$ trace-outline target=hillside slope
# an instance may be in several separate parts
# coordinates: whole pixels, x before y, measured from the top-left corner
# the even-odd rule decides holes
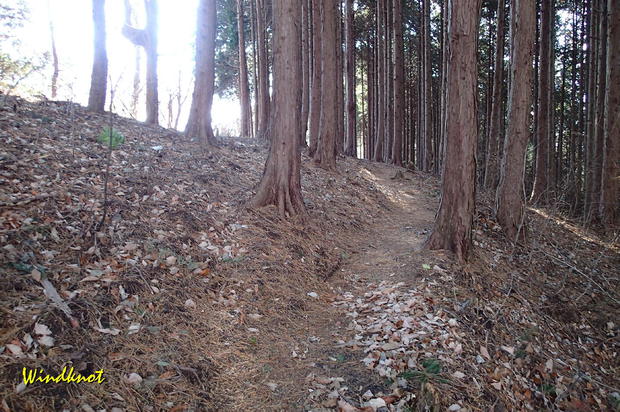
[[[361,160],[340,159],[336,175],[315,168],[305,155],[302,164],[302,188],[309,215],[305,221],[281,219],[273,208],[247,211],[244,207],[260,177],[267,150],[256,141],[229,139],[209,151],[178,133],[115,116],[99,115],[65,102],[32,103],[8,97],[0,108],[0,259],[4,274],[0,281],[2,328],[0,332],[0,395],[4,410],[307,410],[387,407],[396,410],[424,406],[455,410],[504,410],[554,408],[564,410],[611,409],[618,406],[618,280],[620,261],[618,246],[542,210],[528,212],[532,223],[527,247],[511,247],[503,238],[483,197],[478,208],[475,256],[467,266],[456,265],[445,253],[418,251],[431,226],[439,197],[438,181],[430,176]],[[22,368],[41,368],[53,375],[68,365],[85,375],[103,369],[106,380],[103,384],[22,384]],[[100,132],[111,124],[127,140],[110,153],[107,218],[102,223],[108,147],[97,142]]]

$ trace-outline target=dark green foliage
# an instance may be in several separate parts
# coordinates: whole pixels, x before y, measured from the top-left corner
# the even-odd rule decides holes
[[[111,149],[115,149],[119,146],[125,142],[125,137],[118,131],[114,129],[108,127],[103,129],[99,136],[98,141],[107,147],[111,145]]]
[[[426,383],[430,381],[434,381],[442,383],[446,383],[446,380],[440,376],[442,368],[439,360],[433,358],[429,358],[422,361],[422,370],[409,370],[405,371],[398,375],[398,377],[403,378],[409,381],[415,381],[421,384]]]

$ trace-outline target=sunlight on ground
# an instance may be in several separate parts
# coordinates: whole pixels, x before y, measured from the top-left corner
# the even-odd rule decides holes
[[[596,244],[612,251],[616,252],[620,252],[620,247],[612,243],[606,242],[598,238],[594,237],[583,228],[560,218],[550,214],[541,209],[539,209],[532,207],[528,207],[528,209],[545,218],[552,221],[557,224],[568,230],[582,239]]]
[[[406,200],[402,197],[411,199],[420,193],[412,187],[407,187],[408,191],[400,190],[404,188],[402,187],[396,190],[383,182],[385,178],[384,178],[378,176],[370,170],[366,168],[361,168],[360,175],[375,183],[375,185],[379,191],[385,195],[390,201],[401,206],[407,204]],[[390,179],[389,175],[387,178]]]

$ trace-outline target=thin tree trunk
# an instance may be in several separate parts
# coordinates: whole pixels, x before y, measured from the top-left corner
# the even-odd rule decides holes
[[[50,19],[49,24],[51,41],[52,61],[53,70],[51,80],[51,98],[56,100],[57,96],[58,87],[57,86],[59,74],[59,62],[56,45],[55,34],[52,18],[50,13]]]
[[[310,117],[310,139],[308,152],[309,156],[314,156],[318,146],[320,127],[322,86],[321,88],[322,58],[322,41],[321,37],[322,23],[321,19],[322,7],[322,0],[312,0],[312,10],[313,53],[312,57],[313,61],[313,66],[311,88]]]
[[[531,202],[535,204],[539,203],[545,205],[548,201],[548,178],[550,166],[548,162],[550,150],[551,134],[551,80],[552,33],[553,9],[552,0],[542,0],[541,13],[541,22],[539,48],[538,102],[537,104],[538,108],[536,135],[537,148],[536,153],[536,171],[532,194],[531,195]]]
[[[336,141],[338,130],[338,113],[339,113],[336,82],[338,81],[337,38],[337,7],[336,0],[322,0],[323,12],[323,22],[321,32],[322,45],[321,62],[321,84],[326,85],[332,85],[332,87],[326,87],[322,90],[321,101],[320,124],[320,131],[318,145],[314,158],[315,162],[321,167],[328,170],[336,170]]]
[[[356,108],[356,95],[355,90],[356,86],[355,77],[355,48],[354,19],[353,0],[345,0],[345,12],[346,16],[345,21],[346,57],[346,117],[347,121],[346,130],[346,135],[345,154],[349,156],[356,157],[357,154],[356,145],[357,138],[356,133],[356,123],[357,119]]]
[[[503,80],[504,66],[503,62],[504,58],[505,28],[505,0],[499,0],[497,14],[497,36],[493,80],[493,90],[491,116],[489,130],[487,145],[487,161],[485,165],[485,173],[484,184],[485,188],[495,191],[498,183],[499,161],[499,144],[501,141],[501,119],[503,116]]]
[[[385,36],[385,25],[384,16],[385,0],[378,0],[377,5],[377,53],[376,57],[377,73],[377,91],[376,95],[377,103],[377,116],[376,120],[377,124],[375,138],[374,147],[373,160],[378,162],[383,160],[383,151],[385,131],[385,108],[386,104],[385,79],[385,70],[384,49],[385,45],[383,40]]]
[[[606,226],[620,223],[620,173],[620,87],[616,87],[620,84],[620,4],[615,0],[608,0],[607,57],[607,69],[605,105],[604,144],[604,156],[603,161],[600,206],[600,212],[601,222]]]
[[[589,210],[588,221],[597,221],[600,215],[600,202],[601,196],[603,168],[603,158],[605,142],[605,131],[604,127],[605,117],[605,96],[607,69],[606,65],[607,61],[607,2],[604,0],[600,0],[599,7],[599,28],[598,37],[599,41],[598,56],[597,90],[595,118],[595,138],[593,146],[592,166],[593,172],[593,176],[591,188],[592,193],[591,204]],[[620,86],[616,84],[609,86],[615,88]]]
[[[157,34],[158,26],[158,11],[157,0],[145,0],[147,19],[146,31],[147,35],[146,51],[147,59],[146,88],[146,106],[147,114],[146,123],[152,125],[157,125],[159,112],[158,85],[158,58],[157,54],[158,46],[158,38]]]
[[[251,23],[250,26],[251,31],[252,51],[253,64],[252,67],[253,83],[254,105],[253,132],[254,137],[258,137],[259,132],[258,128],[259,106],[259,94],[258,67],[256,24],[257,14],[255,9],[256,7],[256,3],[250,0]]]
[[[506,235],[511,240],[516,241],[519,235],[523,235],[525,205],[524,183],[525,151],[529,136],[530,115],[532,103],[532,76],[531,63],[534,57],[533,49],[535,40],[536,9],[534,0],[511,0],[511,33],[512,39],[510,72],[511,80],[508,105],[508,129],[505,137],[500,179],[496,200],[496,216]]]
[[[135,56],[133,86],[130,107],[131,116],[135,119],[138,117],[138,106],[140,91],[140,80],[141,58],[141,46],[137,45],[134,46]],[[129,0],[124,0],[125,18],[125,26],[133,26],[137,23],[134,20],[134,14]]]
[[[302,0],[301,15],[301,35],[302,49],[301,53],[302,59],[302,98],[301,121],[301,127],[300,144],[303,148],[307,146],[306,137],[307,136],[310,99],[310,85],[311,67],[310,62],[311,58],[310,37],[311,35],[309,18],[311,18],[308,0]]]
[[[476,50],[480,4],[480,0],[451,0],[450,5],[450,21],[448,31],[448,64],[447,77],[448,93],[447,97],[445,161],[442,176],[442,197],[433,230],[425,245],[428,249],[445,249],[453,251],[459,260],[465,260],[471,247],[471,235],[475,205],[475,184],[476,164],[475,157],[477,136],[476,99],[477,70],[476,63],[477,54]]]
[[[243,0],[237,0],[237,16],[238,38],[239,75],[239,96],[241,108],[241,136],[252,137],[252,118],[251,103],[249,89],[248,78],[247,59],[246,55],[244,13]]]
[[[394,80],[393,87],[394,91],[393,120],[392,158],[395,165],[402,166],[403,138],[403,126],[405,105],[404,86],[404,53],[403,32],[402,9],[402,0],[394,0],[393,9],[393,32],[394,38],[393,40],[394,50],[393,54],[394,58]]]
[[[338,107],[337,117],[336,153],[343,155],[346,136],[345,131],[345,113],[344,86],[343,82],[344,78],[344,70],[345,60],[342,46],[343,44],[343,31],[341,1],[337,0],[336,13],[337,13],[336,22],[337,32],[336,39],[337,81],[336,85],[337,91],[337,109]]]
[[[383,161],[387,163],[391,162],[392,156],[393,118],[393,74],[392,51],[392,34],[393,30],[392,25],[392,0],[385,0],[385,34],[384,41],[385,89],[385,96],[386,102],[385,107],[384,152]]]
[[[595,177],[593,164],[595,155],[594,150],[594,145],[596,133],[595,122],[596,114],[596,82],[597,66],[598,62],[597,57],[597,50],[599,45],[598,36],[598,18],[597,7],[599,0],[590,0],[590,4],[588,16],[589,20],[589,32],[587,62],[586,65],[588,72],[587,111],[587,130],[585,152],[585,158],[584,209],[584,221],[587,223],[592,215],[593,191]]]
[[[430,53],[431,49],[430,26],[430,0],[423,0],[423,47],[423,77],[422,86],[423,96],[422,100],[423,120],[422,137],[424,148],[424,155],[423,170],[428,172],[432,170],[434,161],[433,157],[432,126],[432,113],[431,106],[432,102],[431,85],[431,58]]]
[[[213,98],[215,73],[214,61],[215,51],[215,43],[217,23],[216,6],[214,0],[200,0],[197,15],[196,48],[195,69],[195,83],[188,123],[185,130],[186,135],[199,138],[204,144],[212,144],[215,140],[211,123],[211,110]]]
[[[258,59],[258,109],[257,113],[258,119],[258,137],[262,139],[269,139],[268,127],[269,129],[270,112],[269,75],[266,23],[267,5],[266,0],[256,0],[256,27],[257,37]]]
[[[106,44],[106,32],[105,13],[104,9],[105,5],[105,0],[93,0],[94,44],[94,58],[91,77],[91,82],[89,96],[88,109],[93,111],[100,112],[104,111],[106,97],[107,85],[108,62]]]

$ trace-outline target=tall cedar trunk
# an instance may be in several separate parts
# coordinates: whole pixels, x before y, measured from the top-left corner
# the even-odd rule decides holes
[[[486,154],[487,158],[485,166],[484,187],[493,191],[497,188],[499,169],[499,148],[501,141],[501,119],[503,115],[503,84],[504,62],[505,24],[505,0],[499,0],[497,14],[497,37],[495,59],[494,64],[492,105]]]
[[[421,138],[424,146],[424,160],[423,165],[424,171],[431,171],[433,167],[433,161],[432,120],[432,104],[431,71],[431,57],[430,53],[431,49],[430,26],[430,0],[423,0],[423,48],[423,78],[422,85],[423,97],[422,101],[423,109],[423,129]]]
[[[253,86],[254,107],[253,130],[254,137],[258,136],[259,98],[258,87],[259,89],[258,80],[258,67],[256,29],[256,6],[255,2],[250,0],[250,30],[252,46],[252,56],[253,62],[252,66]]]
[[[384,41],[385,43],[385,60],[386,74],[385,72],[386,80],[386,100],[385,123],[384,158],[384,162],[391,162],[392,158],[393,119],[393,73],[392,50],[392,39],[393,27],[392,22],[393,0],[386,0],[385,9],[385,15],[386,29]]]
[[[53,70],[51,80],[51,98],[56,100],[57,94],[57,86],[59,74],[59,62],[56,45],[54,27],[51,15],[49,24],[51,41],[52,61]]]
[[[105,13],[104,9],[105,5],[105,0],[93,0],[94,45],[94,58],[91,77],[91,82],[89,96],[88,109],[93,111],[102,112],[104,111],[106,97],[107,83],[108,63],[106,45],[106,34]]]
[[[620,223],[620,173],[620,88],[616,86],[620,84],[620,4],[615,0],[608,0],[607,43],[607,74],[605,96],[604,153],[602,173],[600,208],[601,222],[606,225],[614,224],[616,225]]]
[[[394,0],[393,7],[393,43],[394,49],[393,53],[394,69],[394,79],[393,84],[394,94],[393,117],[392,160],[395,165],[402,166],[403,126],[405,105],[404,86],[404,55],[402,9],[402,0]]]
[[[607,69],[606,67],[607,59],[607,2],[604,0],[600,0],[598,12],[600,16],[598,37],[599,41],[597,71],[597,86],[595,120],[595,133],[594,137],[592,162],[591,166],[593,170],[593,178],[591,182],[591,191],[592,193],[591,204],[588,209],[587,221],[592,221],[597,220],[599,216],[603,171],[604,133],[605,97]],[[618,87],[617,84],[609,87]]]
[[[338,117],[339,109],[336,83],[338,79],[337,40],[337,17],[338,13],[336,0],[322,0],[323,7],[321,37],[322,42],[321,77],[321,84],[333,86],[323,88],[321,98],[320,126],[318,146],[314,156],[315,162],[321,167],[328,170],[336,170],[336,141],[338,130]]]
[[[416,84],[417,88],[416,113],[416,122],[418,126],[416,129],[415,141],[416,153],[416,170],[424,170],[424,155],[423,138],[422,140],[424,126],[423,117],[423,74],[422,76],[423,68],[422,59],[423,51],[423,32],[421,36],[417,36],[417,41],[418,57],[416,66],[417,80]],[[423,7],[420,3],[419,18],[420,31],[423,31]]]
[[[337,89],[337,101],[338,105],[337,120],[336,149],[336,153],[340,154],[344,154],[345,134],[345,130],[344,115],[345,111],[344,88],[344,55],[342,46],[343,44],[343,33],[341,1],[337,0],[336,13],[337,13],[336,26],[336,55],[337,81],[336,85]]]
[[[519,235],[523,235],[523,228],[525,202],[524,185],[525,150],[529,137],[530,115],[532,103],[532,76],[531,63],[534,57],[533,49],[535,40],[536,10],[534,0],[511,0],[511,34],[512,38],[510,74],[511,80],[508,104],[508,127],[504,144],[500,180],[497,192],[496,203],[496,213],[498,221],[509,239],[516,241]]]
[[[266,0],[256,0],[256,25],[258,61],[257,60],[258,72],[258,83],[257,87],[258,93],[258,108],[257,112],[258,120],[258,137],[262,139],[269,139],[270,102],[269,87],[269,71],[267,45],[266,18],[267,12],[267,4]]]
[[[159,109],[157,68],[158,64],[157,48],[158,48],[157,28],[158,22],[158,11],[157,0],[144,0],[145,7],[146,11],[147,21],[145,29],[138,29],[129,25],[127,13],[125,24],[122,30],[124,36],[130,40],[133,44],[144,48],[147,56],[146,72],[146,124],[158,125],[158,113]]]
[[[579,66],[579,76],[581,80],[578,84],[578,95],[576,101],[577,109],[578,124],[576,128],[576,136],[574,184],[574,195],[573,202],[571,206],[571,213],[574,215],[582,208],[584,199],[583,193],[587,176],[587,172],[585,168],[587,161],[587,141],[589,134],[589,128],[590,85],[590,65],[592,49],[595,46],[589,38],[591,34],[592,22],[592,14],[587,11],[591,5],[592,1],[584,2],[581,6],[581,15],[584,16],[581,21],[578,38],[580,50],[583,44],[588,44],[587,50],[582,51],[578,56]]]
[[[566,95],[566,83],[567,65],[565,59],[565,55],[562,58],[562,64],[559,108],[560,114],[558,129],[557,156],[554,163],[555,175],[555,181],[552,189],[553,191],[557,190],[559,184],[563,179],[563,160],[564,152],[565,130],[565,117]]]
[[[390,162],[391,158],[391,139],[393,134],[392,125],[392,119],[393,115],[392,106],[392,82],[391,39],[392,35],[391,18],[392,0],[385,0],[384,7],[384,15],[385,31],[383,40],[384,44],[384,57],[383,55],[385,71],[385,109],[384,113],[385,119],[383,147],[383,162]]]
[[[244,11],[243,4],[243,0],[237,0],[237,16],[238,38],[239,75],[239,96],[241,108],[241,136],[248,137],[252,137],[252,117],[251,104],[248,80],[248,74],[245,39]]]
[[[475,156],[477,135],[476,102],[477,71],[476,60],[477,28],[481,0],[450,0],[450,20],[448,30],[448,60],[447,81],[448,91],[446,109],[445,161],[442,176],[442,193],[441,202],[432,233],[426,243],[428,249],[445,249],[453,251],[459,260],[465,260],[471,247],[471,231],[475,206],[475,185],[476,163]]]
[[[541,24],[540,33],[538,89],[538,111],[536,129],[535,133],[537,145],[536,156],[536,171],[531,200],[534,203],[547,203],[548,197],[548,184],[549,166],[548,161],[550,149],[551,119],[551,78],[552,30],[553,7],[552,0],[542,0],[541,13]]]
[[[376,49],[373,46],[369,51],[367,75],[368,81],[368,124],[368,138],[365,155],[365,159],[371,160],[373,156],[373,137],[376,133],[375,123],[376,109],[375,111],[376,101],[376,79],[375,68],[376,70],[374,55]]]
[[[146,105],[147,115],[146,124],[158,125],[159,102],[158,97],[158,58],[157,54],[158,46],[158,38],[157,34],[158,20],[158,11],[157,0],[145,0],[147,20],[146,30],[147,36],[146,49],[147,61],[146,84]]]
[[[590,0],[590,6],[588,12],[589,25],[587,62],[586,65],[588,72],[587,99],[587,107],[586,111],[587,121],[587,130],[585,148],[585,166],[584,201],[584,218],[587,220],[591,215],[591,208],[593,195],[592,193],[595,167],[594,169],[593,165],[595,133],[596,90],[597,56],[597,49],[599,45],[598,36],[598,14],[597,12],[599,0]]]
[[[320,129],[321,106],[322,86],[321,88],[322,58],[322,50],[323,42],[321,37],[322,23],[321,18],[322,10],[322,0],[312,0],[312,22],[313,44],[312,67],[313,65],[311,88],[310,118],[309,156],[314,156],[316,152],[318,145]]]
[[[214,63],[216,30],[217,26],[216,6],[214,0],[200,0],[197,16],[195,71],[195,81],[189,117],[185,132],[189,136],[196,137],[206,144],[214,143],[214,137],[211,122],[211,110],[213,98],[215,73]]]
[[[130,107],[131,116],[136,119],[138,115],[138,106],[140,91],[140,80],[141,58],[141,46],[135,44],[134,49],[135,55],[133,85]],[[125,18],[125,26],[130,26],[135,25],[134,18],[134,14],[129,0],[124,0]]]
[[[302,51],[302,97],[301,120],[300,144],[303,148],[307,146],[306,138],[308,127],[308,122],[310,98],[310,85],[311,67],[310,63],[311,57],[310,39],[311,33],[309,20],[311,17],[309,9],[309,0],[302,0],[301,14],[301,33]]]
[[[447,34],[448,16],[448,12],[449,0],[442,0],[442,25],[441,70],[442,75],[441,76],[440,105],[439,134],[440,140],[439,158],[437,162],[439,170],[442,170],[444,161],[443,157],[445,152],[445,130],[446,126],[445,122],[447,91],[446,83],[447,79],[447,57],[446,49],[448,42]]]
[[[306,214],[301,191],[299,139],[301,132],[302,75],[301,58],[301,9],[290,0],[273,0],[274,26],[274,62],[273,66],[274,84],[274,111],[271,135],[271,146],[263,175],[256,194],[250,202],[250,207],[260,207],[268,205],[276,205],[281,216]]]
[[[383,161],[383,152],[385,129],[385,109],[386,105],[385,78],[384,44],[385,28],[384,12],[386,0],[378,0],[377,5],[377,34],[376,38],[377,46],[376,62],[377,69],[376,73],[377,77],[377,91],[375,96],[377,104],[376,127],[373,158],[374,161]]]
[[[356,95],[355,90],[356,86],[355,77],[355,49],[354,26],[354,19],[353,0],[345,0],[345,30],[346,52],[346,134],[345,155],[356,157],[357,151],[356,120]]]

